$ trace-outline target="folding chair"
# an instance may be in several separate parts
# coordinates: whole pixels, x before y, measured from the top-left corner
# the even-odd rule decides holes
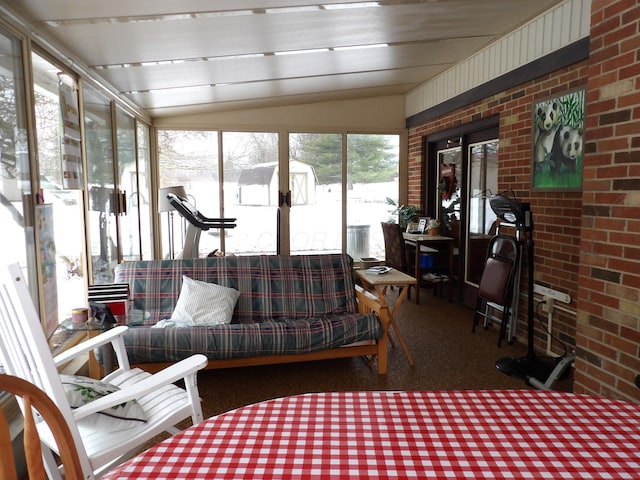
[[[497,346],[501,346],[502,339],[506,337],[507,326],[511,320],[511,307],[516,273],[518,269],[519,251],[515,238],[507,235],[496,235],[490,240],[487,250],[487,255],[479,286],[473,322],[472,332],[475,332],[475,328],[482,316],[483,320],[483,328],[487,328],[491,321],[500,321],[500,332]],[[497,311],[501,312],[500,318],[495,315]]]

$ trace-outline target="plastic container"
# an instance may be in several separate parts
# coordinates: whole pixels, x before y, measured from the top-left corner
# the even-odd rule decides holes
[[[434,265],[434,256],[430,254],[421,254],[420,259],[420,268],[432,268]]]
[[[71,312],[71,319],[72,323],[84,323],[88,321],[88,308],[83,307],[79,307],[77,308],[73,308]]]

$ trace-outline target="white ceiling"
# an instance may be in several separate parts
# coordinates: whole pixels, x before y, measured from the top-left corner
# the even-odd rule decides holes
[[[562,0],[392,0],[372,2],[282,0],[266,1],[236,0],[108,0],[104,1],[52,0],[2,0],[38,34],[58,45],[153,117],[205,110],[215,111],[399,94],[403,94],[546,10]],[[284,56],[274,52],[290,52]]]

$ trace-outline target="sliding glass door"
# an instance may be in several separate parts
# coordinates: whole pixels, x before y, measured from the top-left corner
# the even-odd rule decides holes
[[[34,210],[29,159],[29,147],[27,139],[27,113],[25,103],[24,75],[22,67],[23,53],[20,41],[0,28],[0,86],[0,158],[0,220],[3,236],[2,243],[5,248],[0,249],[0,261],[2,265],[18,262],[25,271],[25,278],[28,278],[33,298],[37,299],[37,282],[35,250],[35,227],[33,215]]]
[[[489,205],[490,195],[498,193],[498,156],[499,146],[497,126],[491,125],[491,118],[477,124],[471,124],[426,138],[425,178],[427,215],[436,218],[440,221],[440,233],[445,236],[452,237],[454,245],[454,284],[460,301],[470,306],[475,305],[475,296],[484,266],[488,241],[495,232],[495,216]]]
[[[460,225],[461,215],[461,198],[463,194],[460,183],[463,171],[462,166],[462,149],[461,145],[441,149],[437,151],[438,163],[438,172],[437,177],[438,181],[436,203],[438,206],[438,211],[436,217],[440,224],[440,234],[444,236],[449,236],[454,238],[455,247],[459,248]]]
[[[136,140],[135,121],[133,117],[125,112],[120,108],[116,108],[115,122],[116,126],[116,145],[118,172],[117,178],[119,199],[118,226],[119,240],[118,244],[120,249],[119,256],[123,261],[142,260],[140,239],[139,216],[137,210],[140,201],[135,194],[138,190],[137,186],[138,170],[135,144]]]
[[[106,283],[113,280],[113,268],[123,259],[152,258],[149,196],[150,169],[149,126],[137,124],[133,114],[129,109],[116,108],[117,101],[102,94],[99,86],[88,79],[81,83],[72,70],[35,46],[24,42],[0,28],[0,172],[0,216],[7,247],[0,253],[1,263],[19,262],[31,287],[34,302],[40,309],[46,333],[51,333],[73,308],[86,305],[86,288],[89,283]],[[138,206],[136,215],[118,231],[118,214],[124,213],[125,199],[116,195],[121,188],[119,181],[143,200],[131,200],[131,208]],[[31,71],[26,81],[22,66],[28,61]],[[122,169],[116,172],[115,144]],[[28,134],[29,127],[33,127],[33,135]],[[146,220],[139,212],[145,212]]]
[[[334,253],[342,251],[343,179],[342,157],[343,153],[343,135],[336,133],[290,133],[289,138],[289,189],[291,197],[290,220],[290,252],[294,254],[315,253]]]
[[[206,217],[219,217],[221,213],[219,174],[218,131],[196,131],[162,130],[158,132],[159,184],[158,198],[161,234],[161,258],[176,258],[181,256],[187,237],[188,222],[169,204],[166,198],[166,192],[182,193],[192,205]],[[223,249],[219,231],[209,230],[201,234],[199,244],[199,256],[204,256]]]
[[[199,255],[203,256],[217,249],[238,255],[287,253],[296,254],[311,253],[348,252],[355,260],[372,256],[384,259],[384,246],[380,223],[393,217],[387,198],[398,201],[399,135],[325,133],[226,132],[185,132],[161,130],[159,134],[160,186],[186,185],[198,209],[207,216],[235,218],[237,227],[230,229],[210,231],[202,234]],[[163,241],[170,235],[162,217]],[[206,246],[202,238],[217,240]],[[221,153],[221,165],[217,161],[218,148]],[[186,155],[186,144],[194,147]]]
[[[347,175],[345,184],[346,192],[346,251],[357,261],[363,258],[372,257],[382,260],[386,258],[381,223],[395,219],[387,199],[393,199],[397,204],[399,199],[399,135],[371,134],[348,134],[346,163]]]
[[[384,259],[384,244],[380,222],[389,220],[390,210],[387,198],[398,200],[399,135],[351,134],[291,133],[289,137],[289,188],[291,199],[290,232],[290,250],[292,254],[300,253],[339,252],[345,251],[358,261],[362,258],[373,257]]]
[[[36,207],[35,222],[38,238],[38,248],[40,259],[40,279],[44,304],[43,316],[47,333],[51,333],[73,308],[85,303],[86,281],[87,274],[84,235],[84,177],[81,156],[78,89],[74,78],[42,56],[32,53],[38,162],[42,200]]]
[[[497,139],[468,145],[468,214],[466,242],[465,281],[468,285],[478,286],[484,267],[487,247],[489,239],[495,234],[495,226],[496,216],[490,206],[489,201],[492,194],[498,193],[498,149],[499,145]]]
[[[152,205],[151,164],[150,126],[140,121],[136,121],[136,128],[137,168],[137,174],[135,180],[131,179],[130,195],[128,197],[129,215],[133,216],[130,224],[135,225],[135,218],[137,215],[140,241],[140,249],[141,259],[146,260],[154,259],[153,248]]]
[[[222,140],[224,175],[224,216],[228,218],[236,218],[236,227],[224,231],[227,252],[232,252],[239,255],[258,254],[274,254],[279,252],[280,198],[280,177],[283,173],[279,161],[279,134],[270,132],[222,132]]]
[[[84,106],[84,120],[86,144],[87,166],[87,191],[89,202],[88,224],[92,269],[92,274],[91,284],[101,284],[113,282],[113,271],[118,260],[118,254],[117,250],[118,240],[116,221],[116,185],[114,161],[113,135],[111,102],[97,90],[85,85],[83,90]]]

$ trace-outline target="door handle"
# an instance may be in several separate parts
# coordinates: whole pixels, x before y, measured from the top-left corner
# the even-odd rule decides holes
[[[291,207],[291,191],[286,191],[288,192],[279,192],[279,206],[288,205],[286,206]]]
[[[119,191],[117,194],[117,211],[119,215],[126,215],[127,213],[127,206],[126,191]]]

